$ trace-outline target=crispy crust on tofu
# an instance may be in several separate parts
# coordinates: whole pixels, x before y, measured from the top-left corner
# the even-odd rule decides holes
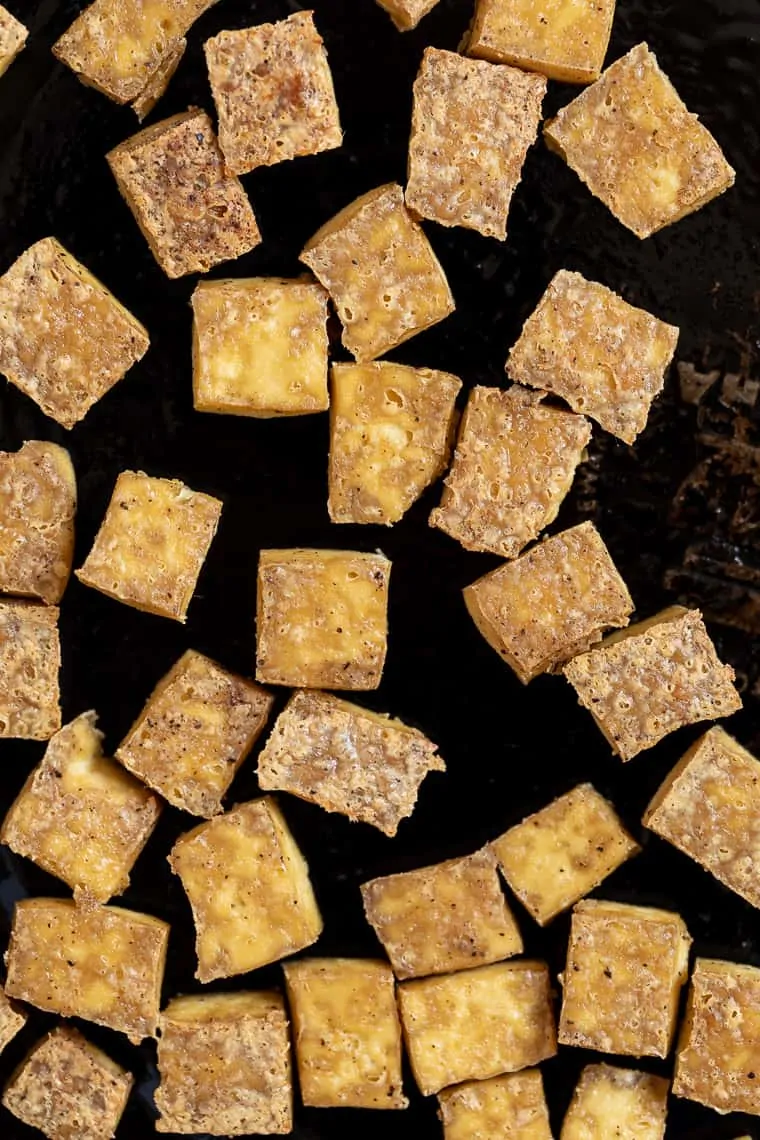
[[[402,32],[411,30],[417,26],[421,19],[433,9],[440,0],[377,0],[378,4],[387,12],[396,28]]]
[[[187,42],[184,37],[179,39],[167,50],[158,69],[153,74],[140,94],[132,103],[132,107],[140,123],[150,114],[166,91],[170,82],[181,62],[187,47]],[[217,0],[210,0],[213,4]]]
[[[637,1140],[664,1140],[667,1110],[668,1080],[646,1072],[603,1064],[587,1065],[582,1071],[562,1126],[560,1140],[606,1140],[611,1136],[628,1137]]]
[[[539,1069],[527,1069],[520,1072],[494,1077],[484,1081],[470,1081],[450,1089],[443,1090],[438,1094],[439,1116],[443,1125],[444,1140],[497,1140],[501,1137],[507,1140],[552,1140],[547,1106],[544,1094],[542,1077]]]
[[[61,657],[58,623],[59,611],[57,607],[39,605],[29,602],[0,601],[0,738],[47,740],[61,728],[59,680]]]
[[[10,65],[24,47],[28,38],[28,29],[7,10],[4,6],[0,5],[0,75],[4,74]]]
[[[0,988],[0,1054],[20,1031],[26,1023],[28,1016],[21,1008],[7,998],[2,988]]]

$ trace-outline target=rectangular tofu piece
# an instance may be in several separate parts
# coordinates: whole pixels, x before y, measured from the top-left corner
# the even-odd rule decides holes
[[[241,974],[278,960],[314,944],[322,931],[322,920],[312,888],[307,865],[275,801],[269,796],[243,804],[179,837],[168,858],[172,871],[179,876],[192,908],[196,931],[197,977],[201,982]]]
[[[504,241],[507,233],[507,217],[513,193],[519,183],[526,154],[537,137],[546,80],[511,67],[466,58],[457,53],[427,47],[413,87],[414,98],[408,160],[408,179],[405,195],[407,207],[415,214],[445,226],[461,226]]]
[[[257,600],[257,681],[297,687],[369,690],[379,687],[387,650],[387,612],[391,562],[381,554],[367,554],[356,551],[297,549],[262,550],[259,558]]]
[[[8,999],[0,986],[0,1054],[20,1031],[26,1023],[28,1016],[22,1009]]]
[[[58,623],[59,613],[58,607],[39,605],[30,602],[0,601],[0,738],[47,740],[61,728],[59,677],[61,655]]]
[[[393,972],[385,962],[360,959],[332,958],[307,958],[283,966],[293,1023],[293,1034],[302,1100],[305,1106],[329,1108],[345,1107],[379,1109],[403,1109],[409,1105],[403,1093],[401,1029],[396,1002]]]
[[[28,29],[4,7],[0,4],[0,75],[4,74],[10,65],[24,47],[28,38]]]
[[[377,0],[378,4],[388,13],[397,30],[404,32],[414,29],[423,17],[435,7],[439,0]]]
[[[576,690],[580,704],[589,710],[615,753],[626,761],[654,745],[670,733],[688,724],[727,717],[743,706],[733,682],[736,675],[731,667],[720,662],[699,611],[674,606],[605,639],[599,647],[577,657],[564,667],[564,675]]]
[[[443,759],[437,753],[437,746],[420,731],[394,719],[321,692],[305,690],[292,694],[259,756],[257,773],[260,789],[285,791],[331,812],[342,813],[352,820],[367,823],[389,836],[394,836],[401,821],[412,814],[421,783],[429,771],[446,771]]]
[[[513,559],[555,519],[559,508],[569,490],[591,436],[591,426],[586,418],[543,403],[544,396],[516,385],[507,390],[477,385],[471,390],[461,423],[452,466],[446,480],[440,505],[431,514],[430,523],[461,543],[466,549],[496,553]]]
[[[687,978],[691,937],[680,915],[665,910],[600,900],[583,900],[574,909],[563,981],[563,998],[558,1037],[560,1044],[629,1056],[668,1057],[675,1030],[680,990]]]
[[[631,445],[645,427],[652,402],[663,388],[666,371],[672,360],[679,336],[679,329],[632,305],[606,287],[567,270],[560,270],[553,278],[534,312],[529,316],[507,360],[506,370],[512,380],[560,396],[573,410],[591,417],[604,429]]]
[[[221,501],[209,495],[193,491],[178,480],[152,477],[142,472],[124,471],[119,475],[107,510],[90,552],[81,568],[74,572],[80,581],[114,599],[146,612],[184,622],[204,562],[217,528],[222,508]]]
[[[329,292],[343,326],[342,343],[357,361],[364,362],[375,359],[440,321],[454,311],[455,303],[443,270],[423,230],[405,207],[402,187],[391,182],[359,197],[322,226],[306,245],[300,257]]]
[[[510,829],[490,844],[510,888],[537,922],[543,926],[594,889],[626,860],[639,852],[640,848],[623,826],[612,805],[587,782],[578,786]]]
[[[159,1084],[154,1097],[160,1116],[156,1123],[157,1132],[235,1136],[282,1134],[292,1132],[292,1102],[293,1098],[288,1020],[282,995],[275,992],[206,993],[173,999],[161,1014],[158,1053]]]
[[[527,1069],[520,1072],[495,1077],[482,1081],[471,1081],[438,1093],[439,1115],[443,1125],[444,1140],[552,1140],[547,1106],[540,1069]]]
[[[328,513],[332,522],[390,524],[397,522],[431,483],[444,473],[450,457],[457,415],[454,403],[462,385],[458,377],[446,372],[381,361],[362,364],[333,364],[331,371],[331,397]]]
[[[613,1136],[635,1140],[664,1140],[667,1110],[668,1080],[646,1072],[602,1064],[593,1064],[585,1067],[576,1086],[562,1126],[559,1140],[608,1140]]]
[[[621,223],[642,239],[694,212],[732,186],[736,176],[715,139],[694,114],[690,113],[646,44],[641,43],[611,65],[596,82],[565,107],[543,127],[547,145],[557,152]]]
[[[107,288],[53,238],[44,238],[24,251],[0,279],[0,370],[17,388],[36,403],[45,414],[67,429],[72,429],[103,396],[145,355],[149,346],[149,335],[141,323],[120,303]]]
[[[9,945],[5,957],[7,969],[6,994],[63,1017],[77,1017],[123,1032],[135,1043],[156,1033],[170,925],[152,916],[112,906],[89,909],[78,907],[72,900],[53,898],[27,898],[16,902]]]

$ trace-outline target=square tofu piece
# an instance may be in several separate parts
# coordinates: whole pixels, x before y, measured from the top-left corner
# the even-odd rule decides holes
[[[371,880],[361,886],[365,914],[387,953],[397,977],[402,979],[433,974],[447,973],[496,962],[522,952],[523,946],[519,930],[502,892],[495,857],[487,848],[465,858],[454,859],[430,867]]]
[[[665,373],[673,357],[679,334],[678,328],[661,321],[644,310],[631,305],[603,285],[587,280],[577,273],[561,270],[555,275],[533,314],[529,317],[507,360],[507,372],[513,381],[549,392],[564,399],[574,411],[588,415],[605,429],[631,445],[645,427],[652,402],[663,388]]]
[[[204,47],[212,92],[218,113],[220,145],[228,172],[237,175],[304,155],[312,155],[342,146],[342,134],[332,78],[323,41],[315,26],[312,11],[299,11],[285,19],[239,30],[223,31],[205,43]]]
[[[430,524],[450,535],[469,550],[487,551],[513,559],[553,521],[570,487],[591,435],[591,426],[585,417],[543,404],[544,395],[515,385],[507,390],[479,386],[472,389],[462,420],[452,467],[446,479],[441,504],[430,515]]]
[[[227,174],[210,118],[205,112],[192,109],[145,128],[109,152],[107,158],[121,193],[132,212],[157,261],[168,277],[176,278],[193,273],[203,273],[222,262],[237,258],[256,247],[261,239],[254,214],[244,190],[238,179]]]
[[[625,1140],[663,1140],[666,1122],[668,1083],[666,1079],[646,1072],[600,1064],[586,1066],[582,1072],[563,1123],[559,1140],[608,1140],[612,1137],[619,1137]]]
[[[282,790],[353,820],[370,824],[390,836],[395,835],[400,822],[412,814],[422,780],[431,771],[445,771],[444,761],[437,753],[437,746],[419,731],[383,714],[379,714],[322,692],[304,690],[293,694],[278,719],[259,757],[257,775],[261,790]]]
[[[57,608],[25,602],[0,601],[0,738],[14,738],[46,740],[61,728],[59,677],[61,658]]]
[[[322,226],[302,251],[301,258],[330,293],[343,326],[342,344],[361,363],[374,359],[442,320],[454,310],[455,304],[444,273],[424,232],[406,209],[402,188],[396,184],[386,184],[359,197]]]
[[[468,1082],[454,1088],[444,1090],[438,1094],[439,1116],[443,1124],[444,1140],[552,1140],[548,1113],[540,1069],[527,1069],[522,1071],[479,1081]]]
[[[67,429],[73,428],[149,349],[148,332],[85,267],[78,262],[53,238],[45,238],[28,248],[0,278],[0,371],[47,415]]]
[[[388,592],[391,564],[383,555],[337,550],[288,549],[262,551],[259,558],[257,602],[257,681],[300,687],[366,690],[379,688],[386,655]]]
[[[315,942],[322,931],[322,922],[309,877],[308,867],[273,798],[266,797],[241,805],[210,822],[204,823],[177,839],[169,857],[170,868],[180,877],[192,908],[196,928],[197,978],[203,982],[244,973],[299,951]]]
[[[253,682],[225,670],[209,658],[191,650],[185,653],[155,688],[146,705],[115,753],[121,764],[178,809],[209,818],[222,812],[222,800],[240,766],[265,727],[274,697]]]
[[[639,852],[639,847],[622,825],[612,805],[588,783],[578,786],[512,828],[490,845],[510,888],[537,922],[542,926],[590,892],[627,859]]]
[[[328,379],[327,293],[318,284],[304,280],[287,280],[276,278],[200,281],[192,296],[194,320],[193,361],[194,409],[203,412],[268,417],[314,413],[328,409]]]
[[[400,1011],[412,1070],[423,1095],[437,1093],[444,1087],[472,1079],[479,1080],[533,1066],[557,1053],[548,967],[543,963],[521,960],[514,963],[499,963],[448,975],[405,982],[399,986]]]
[[[548,147],[558,152],[593,193],[608,207],[616,218],[641,239],[695,211],[732,186],[736,176],[714,138],[694,114],[689,112],[646,44],[641,43],[611,65],[595,83],[559,112],[543,129]]]
[[[607,901],[585,900],[577,904],[573,913],[566,965],[562,982],[564,990],[559,1030],[559,1043],[621,1055],[667,1057],[675,1029],[680,990],[687,978],[691,938],[681,916],[668,911]]]
[[[28,29],[7,10],[4,6],[0,5],[0,75],[4,74],[10,65],[26,44],[28,36]]]
[[[504,241],[507,233],[507,217],[511,199],[520,178],[527,150],[536,140],[546,79],[509,67],[466,58],[457,53],[427,47],[414,86],[414,98],[405,201],[411,212],[446,226],[461,226]]]
[[[6,997],[4,991],[0,987],[0,1054],[20,1031],[26,1023],[28,1015]]]
[[[468,611],[487,642],[500,654],[522,682],[527,683],[541,673],[554,671],[568,660],[600,640],[605,629],[626,626],[634,606],[627,588],[594,524],[586,522],[544,540],[512,562],[504,564],[477,580],[463,591]]]
[[[5,958],[7,969],[6,994],[63,1017],[76,1017],[120,1031],[136,1043],[148,1036],[155,1036],[170,925],[154,917],[117,907],[80,908],[72,900],[51,898],[27,898],[16,903],[9,945]]]
[[[577,657],[564,667],[564,674],[576,690],[580,704],[589,710],[616,754],[626,761],[651,747],[670,733],[688,724],[727,717],[743,706],[733,683],[735,675],[731,666],[720,663],[699,611],[674,606],[605,639],[599,647]]]
[[[292,1129],[292,1085],[288,1021],[282,996],[276,992],[205,993],[173,999],[162,1014],[158,1053],[159,1084],[154,1099],[161,1115],[155,1125],[158,1132],[228,1136],[289,1133]]]
[[[218,525],[222,507],[221,501],[208,495],[193,491],[178,480],[151,477],[142,472],[123,471],[118,477],[107,511],[86,561],[76,574],[80,581],[121,602],[146,612],[184,622],[202,567]]]
[[[438,2],[438,0],[377,0],[378,4],[389,14],[394,25],[401,32],[409,31],[416,27],[422,18],[429,13]]]

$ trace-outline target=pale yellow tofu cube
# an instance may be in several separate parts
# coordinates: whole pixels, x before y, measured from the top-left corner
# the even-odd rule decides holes
[[[59,677],[61,658],[58,608],[25,602],[0,601],[0,738],[14,738],[46,740],[61,728]]]
[[[28,38],[28,29],[4,7],[0,4],[0,75],[4,74],[10,65],[24,47]]]
[[[20,1031],[26,1023],[28,1015],[7,998],[2,988],[0,988],[0,1054]]]
[[[422,18],[429,13],[438,2],[438,0],[377,0],[378,4],[388,13],[396,28],[402,32],[411,30],[416,27]]]
[[[593,1064],[583,1069],[562,1126],[559,1140],[610,1140],[611,1136],[635,1140],[663,1140],[665,1134],[668,1086],[667,1079],[645,1072],[602,1064]]]
[[[520,1072],[495,1077],[482,1081],[471,1081],[438,1093],[439,1116],[443,1124],[444,1140],[542,1140],[552,1140],[548,1113],[540,1069],[527,1069]]]

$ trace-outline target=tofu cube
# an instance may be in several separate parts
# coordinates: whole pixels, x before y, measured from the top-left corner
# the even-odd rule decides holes
[[[154,1096],[160,1115],[155,1127],[159,1133],[198,1134],[237,1136],[290,1133],[292,1129],[292,1083],[288,1022],[283,998],[278,992],[205,993],[173,999],[162,1013],[158,1053],[159,1085]]]
[[[599,647],[577,657],[564,667],[564,674],[576,690],[580,704],[589,710],[615,753],[626,761],[654,745],[670,733],[686,725],[726,717],[743,707],[733,683],[735,675],[731,666],[720,663],[699,611],[674,606],[605,639]]]
[[[443,474],[449,461],[456,421],[455,401],[462,382],[450,373],[387,362],[361,364],[333,364],[331,371],[331,402],[328,511],[332,522],[390,524],[397,522],[433,481]]]
[[[420,1090],[425,1095],[436,1093],[445,1087],[473,1079],[482,1080],[535,1065],[557,1053],[548,967],[542,962],[521,960],[514,963],[498,963],[452,974],[404,982],[398,988],[401,1016],[411,1067]]]
[[[440,321],[454,311],[455,305],[446,277],[424,232],[405,207],[402,188],[396,184],[387,184],[360,196],[321,227],[299,255],[330,294],[343,326],[342,343],[357,361],[364,362],[375,359]]]
[[[461,226],[504,241],[507,233],[507,219],[511,198],[520,179],[527,150],[536,140],[547,80],[510,67],[465,58],[458,53],[427,47],[413,88],[414,98],[405,200],[412,213],[446,226]]]
[[[179,876],[192,908],[196,932],[197,978],[202,982],[244,973],[297,952],[317,941],[322,929],[322,921],[310,881],[307,865],[273,798],[266,797],[240,805],[212,821],[201,824],[178,839],[169,855],[170,868]]]
[[[166,91],[168,86],[184,56],[187,46],[187,41],[184,37],[175,41],[166,51],[157,70],[153,73],[142,91],[133,101],[131,105],[140,123],[149,115]]]
[[[142,472],[123,471],[118,477],[112,497],[91,550],[82,567],[75,572],[80,581],[114,599],[146,612],[184,622],[202,567],[218,525],[222,507],[221,501],[208,495],[193,491],[178,480],[151,477]]]
[[[24,47],[28,38],[28,29],[7,10],[4,6],[0,5],[0,75],[4,74],[12,62]]]
[[[507,360],[506,370],[512,380],[562,397],[574,411],[589,416],[609,432],[631,445],[645,427],[652,402],[661,390],[678,341],[679,329],[628,303],[604,285],[587,280],[577,273],[561,270],[553,278],[538,305],[526,323]]]
[[[67,429],[73,428],[149,349],[148,331],[116,299],[111,292],[53,238],[45,238],[28,248],[0,278],[0,371],[48,416]]]
[[[61,728],[59,677],[61,657],[57,607],[38,605],[28,602],[0,601],[0,738],[47,740]]]
[[[452,467],[447,477],[441,503],[430,515],[430,523],[461,543],[468,550],[488,551],[512,559],[555,519],[564,498],[569,490],[592,433],[590,423],[582,416],[543,404],[544,394],[531,392],[516,385],[507,390],[478,386],[471,390],[461,423]]]
[[[400,822],[412,814],[420,785],[429,771],[445,771],[444,761],[437,753],[437,746],[419,731],[389,717],[355,705],[325,693],[307,690],[294,693],[278,718],[258,760],[258,780],[261,790],[283,790],[325,809],[374,826],[388,836],[395,835]]]
[[[386,655],[388,592],[391,564],[383,555],[337,550],[289,549],[261,551],[258,570],[257,613],[257,681],[299,687],[369,690],[379,687]]]
[[[438,1093],[439,1116],[443,1124],[444,1140],[552,1140],[548,1113],[540,1069],[527,1069],[520,1072],[494,1077],[484,1081],[471,1081]]]
[[[293,1033],[302,1099],[305,1106],[329,1108],[345,1107],[379,1109],[403,1109],[409,1105],[403,1093],[401,1030],[395,996],[393,972],[385,962],[359,959],[308,958],[284,966],[288,998],[293,1019]]]
[[[575,1088],[572,1100],[563,1123],[559,1140],[607,1140],[614,1136],[639,1140],[664,1140],[667,1106],[668,1083],[666,1079],[646,1072],[602,1064],[585,1066]]]
[[[734,185],[735,174],[712,135],[686,107],[646,44],[641,43],[611,65],[595,83],[559,112],[543,129],[547,145],[557,152],[621,223],[642,239],[694,212]]]
[[[0,987],[0,1054],[20,1031],[26,1023],[28,1015],[6,997],[4,991]]]
[[[9,946],[4,959],[7,967],[6,994],[49,1012],[90,1021],[124,1033],[135,1043],[156,1033],[170,925],[152,916],[112,906],[89,909],[77,906],[72,900],[55,898],[27,898],[16,902]]]
[[[191,814],[209,818],[222,812],[222,800],[239,768],[263,730],[274,700],[268,692],[251,681],[227,671],[209,658],[191,650],[185,653],[155,688],[145,706],[115,754],[122,765],[174,806]]]
[[[691,938],[681,917],[669,911],[601,900],[583,900],[574,909],[563,984],[564,992],[558,1035],[560,1044],[631,1056],[668,1057],[675,1029],[680,991],[687,978]]]
[[[402,32],[411,30],[416,27],[422,18],[429,13],[438,2],[438,0],[377,0],[378,4],[387,12],[396,28]]]
[[[192,109],[145,128],[110,151],[107,158],[121,193],[132,212],[157,262],[169,278],[177,278],[193,273],[204,273],[216,265],[249,252],[260,243],[261,237],[251,205],[239,180],[227,174],[210,118],[205,112]]]

